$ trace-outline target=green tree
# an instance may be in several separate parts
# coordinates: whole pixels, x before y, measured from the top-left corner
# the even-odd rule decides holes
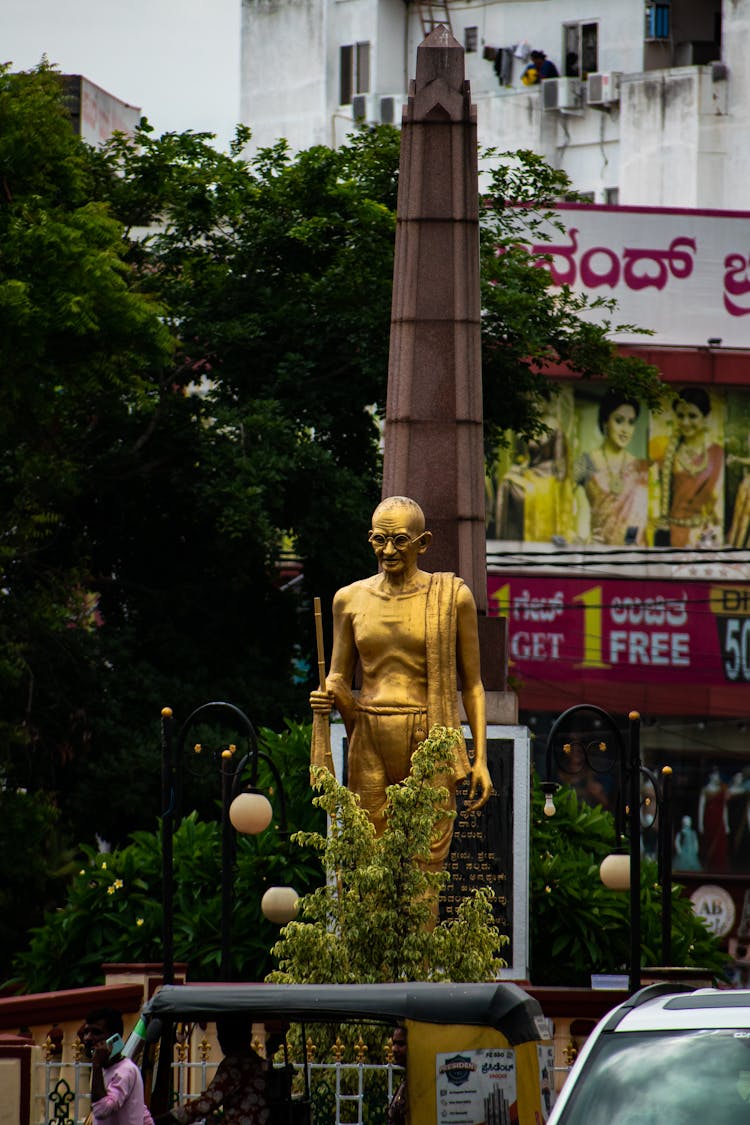
[[[129,228],[157,222],[150,237],[133,241],[131,258],[144,267],[144,283],[166,300],[182,344],[177,362],[195,379],[205,377],[205,411],[235,443],[237,454],[212,461],[206,487],[216,498],[219,473],[224,527],[232,534],[250,519],[271,553],[277,551],[286,534],[304,565],[305,589],[327,597],[348,578],[369,572],[370,558],[365,537],[353,535],[379,498],[379,414],[385,403],[399,134],[390,130],[361,134],[337,152],[320,145],[292,157],[282,143],[246,161],[239,154],[245,132],[240,131],[231,155],[218,154],[205,136],[186,134],[155,138],[145,129],[133,141],[117,137],[109,147],[112,209]]]
[[[4,388],[0,425],[0,506],[3,516],[0,538],[0,768],[9,788],[44,789],[59,795],[61,771],[91,738],[90,711],[104,708],[108,684],[114,677],[98,642],[102,620],[99,590],[117,581],[119,558],[111,555],[98,570],[99,513],[116,504],[122,481],[137,473],[139,454],[157,417],[171,398],[170,379],[174,341],[164,322],[162,305],[141,290],[134,268],[126,263],[122,229],[95,194],[97,158],[73,134],[61,101],[60,78],[45,65],[34,73],[13,75],[0,68],[0,365]],[[64,824],[71,810],[60,800]]]
[[[280,966],[267,979],[284,983],[355,983],[428,980],[493,980],[503,964],[498,953],[508,939],[499,933],[492,916],[492,891],[479,888],[461,904],[454,920],[432,924],[438,894],[449,878],[448,872],[425,871],[434,827],[446,814],[439,808],[448,791],[439,784],[440,775],[451,769],[458,732],[435,725],[413,756],[410,777],[387,790],[387,825],[382,837],[376,840],[373,826],[354,795],[325,770],[316,770],[316,785],[322,792],[313,802],[327,813],[330,827],[326,837],[318,833],[299,833],[296,840],[319,854],[326,877],[325,883],[301,901],[301,920],[288,923],[272,951]]]
[[[54,793],[69,840],[92,839],[95,831],[117,844],[135,827],[151,825],[159,810],[158,714],[167,703],[183,714],[205,698],[233,698],[262,720],[281,725],[283,713],[293,713],[300,693],[289,676],[296,626],[296,600],[281,591],[275,562],[284,525],[266,505],[282,478],[295,472],[296,431],[269,402],[249,403],[225,425],[226,410],[185,391],[194,374],[181,360],[167,307],[147,287],[148,269],[136,256],[102,189],[111,187],[108,164],[73,135],[64,109],[58,75],[45,65],[29,75],[3,72],[0,81],[0,183],[0,344],[5,392],[0,424],[0,504],[4,515],[0,546],[0,766],[9,786]]]
[[[589,987],[591,973],[621,972],[630,960],[629,895],[606,888],[598,875],[602,860],[616,849],[614,817],[600,807],[592,807],[580,801],[574,789],[564,786],[555,796],[556,815],[548,818],[543,813],[544,796],[535,777],[532,804],[531,865],[530,876],[530,952],[531,978],[534,984]],[[728,959],[700,917],[696,915],[680,884],[672,884],[672,965],[702,968],[721,976]],[[661,894],[656,863],[644,859],[641,874],[641,944],[643,965],[661,965]]]

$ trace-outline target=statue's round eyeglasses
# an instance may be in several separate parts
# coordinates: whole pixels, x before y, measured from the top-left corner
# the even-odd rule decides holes
[[[410,538],[407,534],[403,533],[392,535],[387,535],[380,533],[370,531],[368,538],[369,543],[376,549],[384,549],[389,540],[396,550],[401,551],[418,542],[423,538],[424,532],[414,538]]]

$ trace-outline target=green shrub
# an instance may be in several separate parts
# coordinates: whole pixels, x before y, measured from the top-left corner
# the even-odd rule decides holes
[[[573,789],[564,785],[555,796],[556,816],[547,818],[543,813],[544,796],[535,777],[532,798],[530,880],[530,958],[532,982],[539,985],[589,986],[591,973],[624,971],[629,961],[630,925],[629,894],[606,889],[599,876],[599,865],[616,847],[614,820],[610,812],[582,803]],[[716,940],[693,910],[680,885],[672,883],[672,965],[677,966],[697,966],[720,974],[727,961]],[[641,935],[642,965],[661,965],[661,895],[656,864],[644,858],[641,869]]]
[[[43,925],[32,930],[29,948],[14,959],[14,983],[28,991],[45,991],[101,983],[103,962],[162,961],[162,871],[160,830],[133,832],[127,845],[108,854],[82,844],[78,852],[82,856],[63,907],[47,914]],[[257,837],[237,836],[233,910],[231,924],[234,980],[261,980],[271,967],[269,950],[278,936],[278,927],[264,919],[259,906],[265,887],[275,884],[293,885],[301,895],[313,889],[321,880],[320,866],[312,849],[292,847],[271,827]],[[188,962],[190,980],[218,979],[221,948],[221,827],[218,807],[216,821],[202,822],[194,812],[184,818],[174,834],[174,960]],[[270,753],[284,780],[290,830],[322,827],[323,817],[312,805],[307,764],[309,753],[309,726],[288,723],[284,733],[261,732],[260,745]],[[261,764],[258,782],[267,792],[273,789],[271,773]]]
[[[379,839],[358,798],[325,770],[316,770],[316,786],[321,792],[314,803],[328,814],[332,830],[327,834],[298,834],[298,842],[318,852],[327,875],[326,882],[301,902],[300,919],[285,926],[273,951],[280,968],[268,978],[283,983],[354,983],[429,980],[481,981],[494,979],[504,963],[498,954],[508,940],[494,924],[491,888],[478,889],[461,903],[455,919],[432,925],[438,893],[449,877],[447,872],[425,871],[436,823],[445,816],[439,805],[446,795],[439,778],[452,766],[458,731],[435,725],[413,756],[410,776],[387,789],[386,829]]]

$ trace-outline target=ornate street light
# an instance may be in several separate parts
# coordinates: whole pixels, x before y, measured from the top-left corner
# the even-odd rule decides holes
[[[630,944],[629,989],[631,993],[640,989],[641,929],[641,911],[640,896],[642,806],[653,819],[659,813],[658,859],[662,901],[662,957],[664,966],[671,962],[671,875],[672,871],[670,809],[671,768],[665,767],[660,780],[642,764],[640,756],[640,714],[635,711],[629,712],[627,743],[612,715],[596,705],[578,704],[569,708],[556,719],[549,732],[546,751],[546,777],[541,786],[545,796],[544,814],[554,816],[554,794],[560,786],[552,779],[553,763],[565,773],[573,774],[587,768],[600,775],[618,772],[618,795],[615,811],[617,852],[606,857],[599,868],[602,882],[611,889],[628,890],[630,895]],[[594,734],[561,740],[561,734],[574,718],[584,713],[593,717]],[[648,780],[653,789],[654,811],[650,810],[651,797],[641,802],[641,777]],[[574,748],[580,752],[582,764],[577,768],[573,761]],[[631,845],[625,849],[626,837]]]
[[[182,814],[183,753],[188,732],[210,714],[220,713],[247,739],[248,751],[239,761],[235,761],[236,747],[233,743],[221,752],[222,826],[221,931],[221,973],[223,981],[231,981],[231,924],[234,896],[233,875],[234,871],[235,831],[256,836],[269,826],[273,818],[273,808],[267,796],[257,788],[258,764],[262,758],[274,777],[274,791],[279,803],[279,832],[283,839],[287,836],[286,806],[282,779],[271,757],[258,748],[256,732],[247,715],[234,705],[224,702],[209,702],[195,709],[178,730],[171,708],[163,708],[161,715],[162,743],[162,802],[163,956],[163,979],[166,984],[174,983],[174,880],[173,835]],[[281,924],[291,921],[297,913],[298,896],[292,887],[272,887],[262,896],[261,909],[270,921]],[[247,767],[250,772],[248,785],[242,781]],[[199,753],[202,749],[198,743],[193,750]]]

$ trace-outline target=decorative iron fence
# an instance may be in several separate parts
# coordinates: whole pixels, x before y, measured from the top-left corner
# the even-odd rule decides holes
[[[294,1095],[305,1098],[309,1093],[313,1125],[385,1125],[387,1107],[401,1079],[401,1071],[390,1063],[380,1064],[337,1060],[332,1062],[292,1063]],[[68,1063],[47,1060],[37,1064],[36,1094],[32,1114],[32,1125],[83,1125],[90,1110],[90,1064],[80,1058]],[[179,1102],[206,1088],[218,1065],[205,1058],[195,1061],[178,1058],[173,1067],[174,1087]]]

